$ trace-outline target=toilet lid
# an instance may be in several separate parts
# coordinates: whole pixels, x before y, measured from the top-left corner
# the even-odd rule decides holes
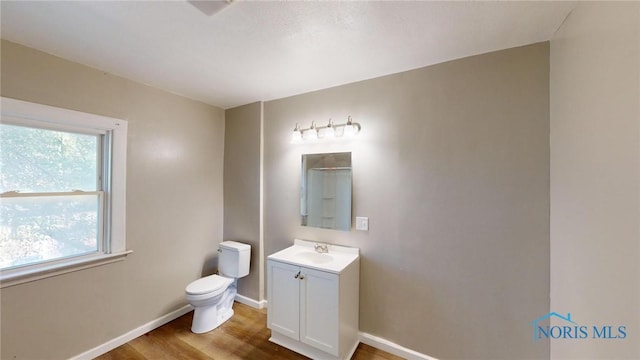
[[[234,280],[217,275],[212,275],[197,280],[189,284],[186,288],[186,293],[194,295],[197,295],[215,292],[221,292],[225,290]]]

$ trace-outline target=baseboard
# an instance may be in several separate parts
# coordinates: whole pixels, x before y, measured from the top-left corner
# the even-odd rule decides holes
[[[236,294],[235,301],[254,308],[259,309],[265,308],[267,303],[267,300],[262,300],[258,301],[248,297],[238,294]]]
[[[415,351],[404,347],[394,343],[388,340],[366,333],[360,332],[360,342],[371,346],[395,355],[403,358],[413,360],[413,359],[420,360],[439,360],[435,358]]]
[[[105,343],[71,358],[73,360],[88,360],[93,359],[130,341],[171,321],[193,310],[192,305],[186,305],[170,313],[160,317],[145,324]]]

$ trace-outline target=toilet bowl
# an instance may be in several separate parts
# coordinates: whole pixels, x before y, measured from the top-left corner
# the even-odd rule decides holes
[[[236,288],[233,279],[217,275],[211,275],[195,281],[188,285],[185,291],[186,300],[194,307],[194,316],[191,330],[195,333],[204,333],[212,330],[227,320],[233,315],[232,304],[236,294]]]
[[[225,241],[220,244],[219,269],[219,275],[212,275],[195,280],[186,287],[185,292],[186,300],[195,308],[191,330],[195,333],[203,333],[208,332],[216,328],[233,316],[233,302],[237,293],[237,278],[243,277],[249,274],[250,245],[240,243],[232,241]]]

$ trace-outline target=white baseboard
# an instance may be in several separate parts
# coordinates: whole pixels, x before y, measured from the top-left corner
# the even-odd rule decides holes
[[[254,308],[259,309],[265,308],[267,304],[267,300],[263,300],[259,301],[253,299],[239,294],[236,294],[235,301],[250,306]]]
[[[170,313],[160,317],[109,341],[85,352],[71,358],[73,360],[91,360],[132,340],[169,322],[193,310],[192,305],[186,305]]]
[[[438,360],[438,359],[415,351],[404,347],[385,339],[366,333],[360,332],[360,342],[371,346],[403,358],[413,360]]]

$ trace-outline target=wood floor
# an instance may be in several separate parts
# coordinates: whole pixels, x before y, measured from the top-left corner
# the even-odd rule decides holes
[[[234,316],[218,328],[206,334],[195,334],[190,331],[193,311],[129,342],[97,358],[98,360],[125,359],[137,360],[142,359],[200,359],[204,360],[259,359],[308,359],[308,358],[268,341],[270,330],[266,328],[266,310],[258,310],[242,304],[234,303]],[[360,344],[351,360],[397,360],[402,358],[364,344]]]

